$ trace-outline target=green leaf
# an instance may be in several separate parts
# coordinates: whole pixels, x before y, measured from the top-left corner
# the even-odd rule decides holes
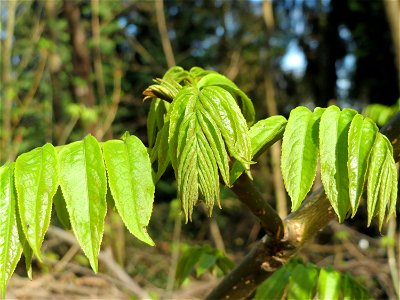
[[[22,246],[19,238],[17,222],[17,216],[16,211],[17,207],[14,183],[14,163],[7,163],[0,168],[0,297],[4,299],[6,290],[7,283],[14,271],[17,263],[19,261],[22,251]]]
[[[389,217],[393,212],[393,206],[397,199],[397,169],[393,157],[393,151],[389,140],[385,136],[380,133],[377,133],[375,142],[372,149],[370,157],[368,174],[367,191],[368,226],[370,225],[372,218],[375,214],[378,214],[379,226],[381,229],[388,204],[389,202]]]
[[[161,177],[164,173],[168,166],[170,161],[169,150],[168,140],[169,122],[166,122],[162,128],[158,133],[154,148],[151,151],[151,162],[157,161],[157,170],[155,178],[155,182],[158,182]]]
[[[201,104],[210,115],[220,130],[226,145],[231,156],[238,160],[244,167],[250,177],[251,151],[251,143],[246,122],[235,100],[229,92],[218,86],[214,86],[212,87],[206,87],[201,90],[199,97]]]
[[[278,115],[279,116],[273,116],[259,121],[251,127],[249,131],[249,135],[251,140],[251,147],[252,159],[257,157],[277,141],[282,138],[287,122],[286,118],[282,116]],[[230,176],[230,181],[232,185],[244,171],[244,167],[237,161],[235,161],[231,169]]]
[[[374,122],[368,118],[364,118],[362,115],[358,114],[353,117],[349,131],[348,142],[348,151],[349,155],[348,162],[349,188],[350,203],[352,210],[352,217],[354,217],[359,205],[365,183],[369,160],[369,156],[374,143],[376,134],[378,129]]]
[[[106,212],[106,192],[107,186],[105,169],[100,146],[96,139],[93,136],[89,135],[81,141],[72,143],[63,147],[59,152],[60,184],[67,207],[70,218],[72,228],[79,243],[89,260],[92,269],[97,273],[98,267],[98,256],[104,230],[104,220]]]
[[[156,84],[149,86],[143,93],[144,97],[144,101],[151,99],[156,99],[158,98],[166,101],[169,102],[173,101],[177,94],[178,94],[182,87],[179,83],[173,80],[159,79],[153,80]]]
[[[177,268],[176,271],[176,278],[178,285],[181,285],[185,279],[189,276],[193,269],[195,265],[199,260],[203,252],[203,251],[201,247],[192,247],[188,249],[186,249],[183,253],[178,262]]]
[[[350,208],[349,189],[349,183],[347,163],[348,159],[348,133],[351,121],[357,112],[351,109],[344,109],[341,111],[337,106],[329,106],[322,115],[320,122],[319,138],[320,146],[321,178],[328,198],[338,217],[340,222],[343,222]]]
[[[68,230],[71,229],[70,217],[69,216],[65,200],[60,187],[59,186],[56,193],[53,198],[53,201],[57,217],[60,222],[64,227],[64,228]]]
[[[208,270],[213,269],[211,268],[215,266],[217,260],[217,256],[213,254],[206,253],[202,253],[197,263],[196,274],[197,277],[201,276],[203,274]]]
[[[316,109],[313,114],[308,108],[300,106],[291,111],[283,138],[282,147],[281,169],[284,183],[292,202],[292,211],[297,210],[311,188],[316,174],[318,154],[319,149],[318,144],[318,131],[319,121],[324,110],[322,109]]]
[[[20,216],[18,210],[18,206],[16,210],[17,218],[16,216],[17,221],[18,233],[20,241],[23,251],[25,263],[25,268],[29,279],[32,280],[32,263],[33,251],[24,233],[22,228]]]
[[[312,299],[313,297],[317,282],[318,269],[310,265],[305,266],[302,264],[298,264],[294,269],[292,274],[290,278],[289,277],[288,294],[287,299]]]
[[[200,90],[205,87],[214,86],[218,86],[230,92],[233,97],[239,96],[241,108],[243,115],[247,122],[249,126],[253,124],[255,120],[255,112],[253,104],[249,97],[242,91],[236,86],[236,84],[226,77],[220,74],[216,73],[211,73],[201,78],[197,84],[197,86]]]
[[[15,184],[18,197],[18,204],[21,221],[21,226],[29,244],[37,257],[41,261],[40,249],[50,222],[52,205],[52,199],[57,190],[58,184],[58,166],[56,152],[52,144],[46,144],[44,146],[23,154],[18,157],[15,164]]]
[[[255,298],[256,300],[273,299],[281,299],[285,289],[289,281],[289,279],[297,263],[289,262],[288,264],[283,266],[275,272],[257,288]]]
[[[341,286],[341,273],[338,272],[332,269],[321,268],[319,273],[318,284],[318,299],[324,300],[330,300],[339,299],[339,294]]]
[[[164,118],[166,114],[168,109],[169,103],[157,98],[158,99],[153,99],[151,103],[150,108],[147,119],[147,131],[149,147],[151,148],[153,147],[156,140],[157,134],[163,127],[164,123]]]
[[[142,241],[150,245],[154,245],[154,243],[148,234],[146,228],[149,222],[151,216],[154,198],[154,193],[155,189],[151,172],[151,163],[146,148],[140,140],[134,136],[126,136],[121,140],[111,140],[103,143],[103,154],[106,165],[110,189],[118,212],[129,231],[136,237]]]

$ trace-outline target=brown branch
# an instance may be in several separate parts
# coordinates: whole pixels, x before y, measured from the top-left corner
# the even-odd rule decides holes
[[[320,230],[336,217],[332,207],[327,199],[323,188],[321,188],[309,195],[298,210],[290,214],[283,222],[285,230],[283,238],[279,240],[273,237],[267,235],[257,244],[237,267],[221,281],[219,285],[207,296],[207,299],[246,299],[250,297],[260,283],[261,283],[283,265],[301,248],[303,244],[309,240]],[[400,113],[397,113],[387,125],[381,129],[382,133],[388,136],[394,147],[394,157],[397,162],[400,158]],[[248,193],[242,191],[237,193],[240,200],[248,205],[260,202],[260,199],[245,199],[248,197],[257,197],[254,192]]]
[[[167,26],[165,18],[164,9],[164,0],[156,0],[155,3],[156,7],[156,11],[157,23],[159,31],[161,38],[162,45],[167,62],[168,67],[170,68],[176,65],[175,60],[170,40],[168,34]]]

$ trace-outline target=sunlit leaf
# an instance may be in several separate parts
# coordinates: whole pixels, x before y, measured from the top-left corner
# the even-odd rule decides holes
[[[157,161],[157,170],[155,178],[155,183],[159,180],[164,173],[167,168],[170,161],[169,150],[168,140],[169,122],[166,122],[163,127],[159,132],[153,149],[151,149],[151,162]]]
[[[247,121],[248,125],[253,125],[255,118],[255,112],[253,104],[249,97],[241,90],[237,87],[235,83],[223,75],[216,73],[211,73],[201,78],[197,84],[197,86],[200,90],[205,87],[210,86],[218,86],[223,88],[231,93],[233,97],[238,96],[239,98],[240,104],[243,115]]]
[[[332,300],[339,299],[339,296],[341,284],[341,273],[338,272],[332,269],[330,269],[322,268],[319,273],[318,284],[318,299],[325,300]]]
[[[383,222],[386,212],[387,206],[389,203],[389,215],[393,213],[393,206],[397,199],[397,169],[393,157],[393,152],[392,147],[388,139],[380,133],[378,133],[371,152],[369,164],[367,188],[367,199],[368,221],[368,227],[370,224],[373,216],[378,215],[379,225],[381,229]]]
[[[316,174],[319,147],[318,142],[318,131],[319,121],[324,110],[317,108],[313,114],[308,108],[300,106],[291,111],[283,138],[282,147],[281,167],[284,183],[292,202],[292,210],[297,210],[311,188]]]
[[[0,297],[5,298],[6,287],[7,283],[15,269],[17,263],[22,253],[22,246],[19,239],[17,221],[17,216],[16,211],[17,207],[14,183],[14,163],[7,163],[0,168]]]
[[[104,220],[106,212],[106,192],[107,186],[105,168],[100,146],[96,139],[90,135],[81,141],[72,143],[62,147],[58,155],[59,159],[60,175],[60,184],[67,207],[72,228],[79,243],[89,260],[92,269],[97,273],[98,267],[98,256],[104,230]]]
[[[351,121],[357,112],[351,109],[344,109],[341,111],[337,106],[329,106],[322,115],[320,123],[319,139],[320,147],[321,175],[322,181],[328,198],[338,217],[340,222],[343,222],[350,208],[348,170],[347,166],[348,156],[348,133]]]
[[[353,118],[349,131],[348,142],[348,151],[349,155],[348,162],[349,188],[350,203],[352,210],[352,216],[354,216],[358,208],[364,187],[365,183],[371,149],[374,143],[376,134],[378,130],[377,126],[368,118],[364,118],[362,115],[358,114]]]
[[[46,144],[44,146],[20,155],[16,161],[15,168],[15,184],[18,197],[18,204],[21,221],[21,226],[30,245],[37,257],[41,260],[40,249],[50,222],[52,205],[52,199],[57,190],[58,184],[58,166],[56,152],[52,144]]]
[[[103,143],[103,152],[106,165],[110,189],[118,212],[127,228],[134,236],[150,245],[154,245],[154,243],[148,234],[146,228],[149,222],[153,208],[154,194],[155,189],[151,172],[151,163],[146,148],[140,140],[134,136],[126,136],[121,140],[111,140]]]
[[[273,116],[266,119],[261,120],[254,124],[249,130],[249,134],[251,141],[251,146],[252,158],[255,158],[262,153],[277,141],[282,138],[287,122],[286,118],[282,116]],[[236,161],[235,161],[231,169],[230,176],[230,181],[232,185],[237,179],[243,173],[244,169],[243,165]]]
[[[217,86],[206,87],[201,90],[199,98],[202,105],[212,118],[220,130],[230,155],[237,159],[244,166],[246,171],[250,175],[249,171],[251,162],[251,144],[246,121],[241,113],[240,109],[233,97],[229,92]]]

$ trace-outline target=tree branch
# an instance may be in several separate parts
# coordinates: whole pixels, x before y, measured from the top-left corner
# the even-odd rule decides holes
[[[326,196],[323,188],[321,188],[309,195],[298,210],[292,213],[282,222],[285,229],[283,237],[279,240],[268,235],[264,236],[237,267],[221,281],[219,285],[207,296],[207,299],[246,299],[251,296],[259,284],[260,284],[291,258],[301,247],[306,242],[310,239],[320,230],[336,217],[335,213]],[[381,133],[385,134],[393,144],[395,161],[399,161],[400,157],[400,113],[398,113],[381,129]],[[255,192],[236,191],[240,200],[247,205],[253,206],[257,203],[261,201]],[[237,182],[238,184],[245,175],[242,175]],[[247,197],[255,197],[255,199],[250,199]]]

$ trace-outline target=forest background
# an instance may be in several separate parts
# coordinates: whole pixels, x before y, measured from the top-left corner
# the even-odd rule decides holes
[[[188,69],[197,66],[218,71],[233,80],[253,101],[258,119],[277,114],[288,116],[290,110],[299,105],[325,107],[331,104],[363,110],[369,103],[378,103],[398,108],[400,92],[400,4],[399,0],[297,1],[209,1],[205,0],[181,1],[93,1],[52,0],[24,1],[9,0],[0,2],[1,77],[0,98],[0,163],[14,159],[18,154],[49,142],[58,145],[81,139],[89,132],[101,141],[117,137],[127,130],[147,144],[146,117],[150,103],[143,103],[142,91],[174,64]],[[196,279],[192,277],[178,289],[174,277],[178,258],[189,246],[209,244],[225,253],[234,261],[239,261],[262,233],[258,223],[227,190],[223,191],[222,210],[215,210],[211,220],[201,211],[195,213],[193,223],[181,225],[172,169],[157,184],[154,214],[148,230],[158,245],[151,249],[128,235],[122,223],[110,212],[107,219],[102,276],[93,276],[83,255],[56,227],[50,230],[43,249],[47,260],[42,264],[34,261],[34,282],[27,281],[21,261],[8,292],[17,297],[41,297],[45,295],[94,296],[98,293],[124,298],[136,293],[128,287],[133,285],[158,297],[195,297],[209,291],[216,283],[216,274],[207,273]],[[362,213],[343,225],[331,223],[299,256],[320,266],[332,265],[339,270],[351,272],[378,297],[394,298],[395,294],[390,256],[399,238],[398,226],[392,222],[380,234],[375,223],[365,230],[366,218]],[[283,188],[279,167],[279,144],[266,155],[260,158],[255,171],[255,180],[263,194],[283,217],[288,213],[288,198]],[[125,272],[113,282],[107,273]],[[34,290],[39,294],[32,295],[32,285],[43,288]]]

